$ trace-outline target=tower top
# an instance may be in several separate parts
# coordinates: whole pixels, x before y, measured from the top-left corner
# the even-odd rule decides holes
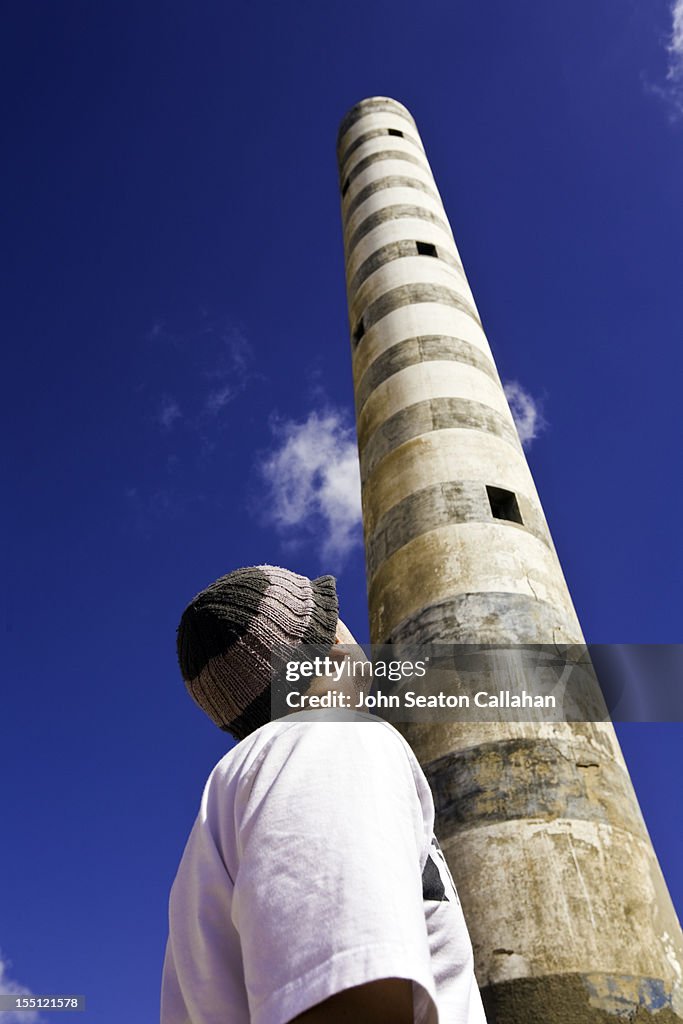
[[[357,120],[366,114],[374,112],[388,111],[400,114],[414,125],[415,121],[407,108],[401,103],[393,98],[382,96],[367,97],[351,107],[341,121],[337,138],[337,147],[339,151],[342,138]]]

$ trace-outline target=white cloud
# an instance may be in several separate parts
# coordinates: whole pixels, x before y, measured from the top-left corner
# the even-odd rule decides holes
[[[31,990],[12,979],[7,972],[12,965],[0,950],[0,993],[18,996],[32,996]],[[37,1011],[27,1010],[15,1011],[0,1011],[0,1019],[3,1024],[40,1024],[41,1019]]]
[[[667,71],[667,80],[669,84],[671,96],[678,118],[683,117],[683,0],[677,0],[671,10],[672,22],[671,37],[668,48],[669,54],[669,67]]]
[[[666,40],[665,47],[668,55],[666,77],[665,83],[661,85],[645,81],[646,88],[662,98],[668,103],[672,120],[676,121],[683,118],[683,0],[675,0],[670,8],[671,20],[671,30]]]
[[[260,469],[270,491],[266,518],[287,537],[302,538],[315,534],[321,557],[339,567],[354,547],[362,543],[360,477],[355,433],[339,411],[328,409],[323,412],[313,411],[304,422],[275,422],[273,428],[279,442],[277,448],[261,462]]]
[[[523,446],[528,447],[546,425],[539,403],[516,381],[506,381],[503,387]]]
[[[671,10],[672,18],[672,28],[670,40],[667,48],[669,55],[669,64],[667,72],[667,79],[675,84],[676,88],[680,91],[683,86],[683,0],[675,0]],[[683,100],[683,94],[679,91],[678,98],[680,104]]]

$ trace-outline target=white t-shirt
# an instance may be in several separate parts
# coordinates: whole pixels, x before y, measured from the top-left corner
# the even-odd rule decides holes
[[[452,878],[433,834],[434,806],[427,781],[410,747],[390,724],[368,715],[353,714],[353,721],[321,721],[311,712],[273,721],[254,732],[223,757],[211,773],[171,891],[169,910],[170,927],[162,978],[161,1024],[281,1024],[344,989],[382,978],[412,979],[415,1024],[486,1024],[474,973],[471,944]]]

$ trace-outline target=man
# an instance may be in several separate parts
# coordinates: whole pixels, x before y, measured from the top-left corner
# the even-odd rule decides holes
[[[434,810],[429,786],[408,744],[389,723],[354,711],[341,720],[313,712],[270,720],[274,668],[303,646],[341,660],[355,640],[339,618],[334,576],[310,579],[279,567],[266,565],[234,570],[197,595],[183,613],[178,632],[179,663],[190,695],[215,723],[240,741],[212,770],[171,891],[168,940],[162,978],[161,1024],[323,1024],[486,1024],[473,970],[471,945],[451,876],[433,834]],[[308,692],[329,691],[332,681],[317,679]],[[356,685],[347,676],[334,685],[341,690]]]

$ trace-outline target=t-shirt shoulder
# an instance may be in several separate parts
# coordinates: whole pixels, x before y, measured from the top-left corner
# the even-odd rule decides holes
[[[267,761],[283,762],[298,755],[327,765],[328,769],[350,758],[361,758],[369,771],[376,771],[386,778],[392,767],[395,771],[409,766],[416,792],[424,813],[426,842],[429,847],[434,821],[434,805],[429,785],[411,747],[394,726],[378,717],[360,713],[354,714],[344,721],[330,720],[309,713],[305,716],[292,716],[267,723],[241,741],[216,764],[207,781],[205,793],[215,785],[224,785],[237,776],[244,785],[257,774]]]
[[[223,775],[239,772],[244,774],[252,771],[277,742],[280,751],[288,746],[293,748],[302,742],[309,742],[313,733],[311,727],[315,725],[320,744],[324,743],[324,734],[318,731],[322,728],[336,731],[340,727],[348,731],[346,746],[356,745],[369,751],[390,751],[393,747],[397,750],[402,750],[405,757],[421,771],[411,747],[394,726],[380,718],[364,714],[358,714],[346,721],[333,721],[317,720],[311,715],[304,717],[292,716],[267,723],[241,741],[221,758],[214,768],[211,774],[217,773]],[[336,733],[335,740],[340,736]]]

